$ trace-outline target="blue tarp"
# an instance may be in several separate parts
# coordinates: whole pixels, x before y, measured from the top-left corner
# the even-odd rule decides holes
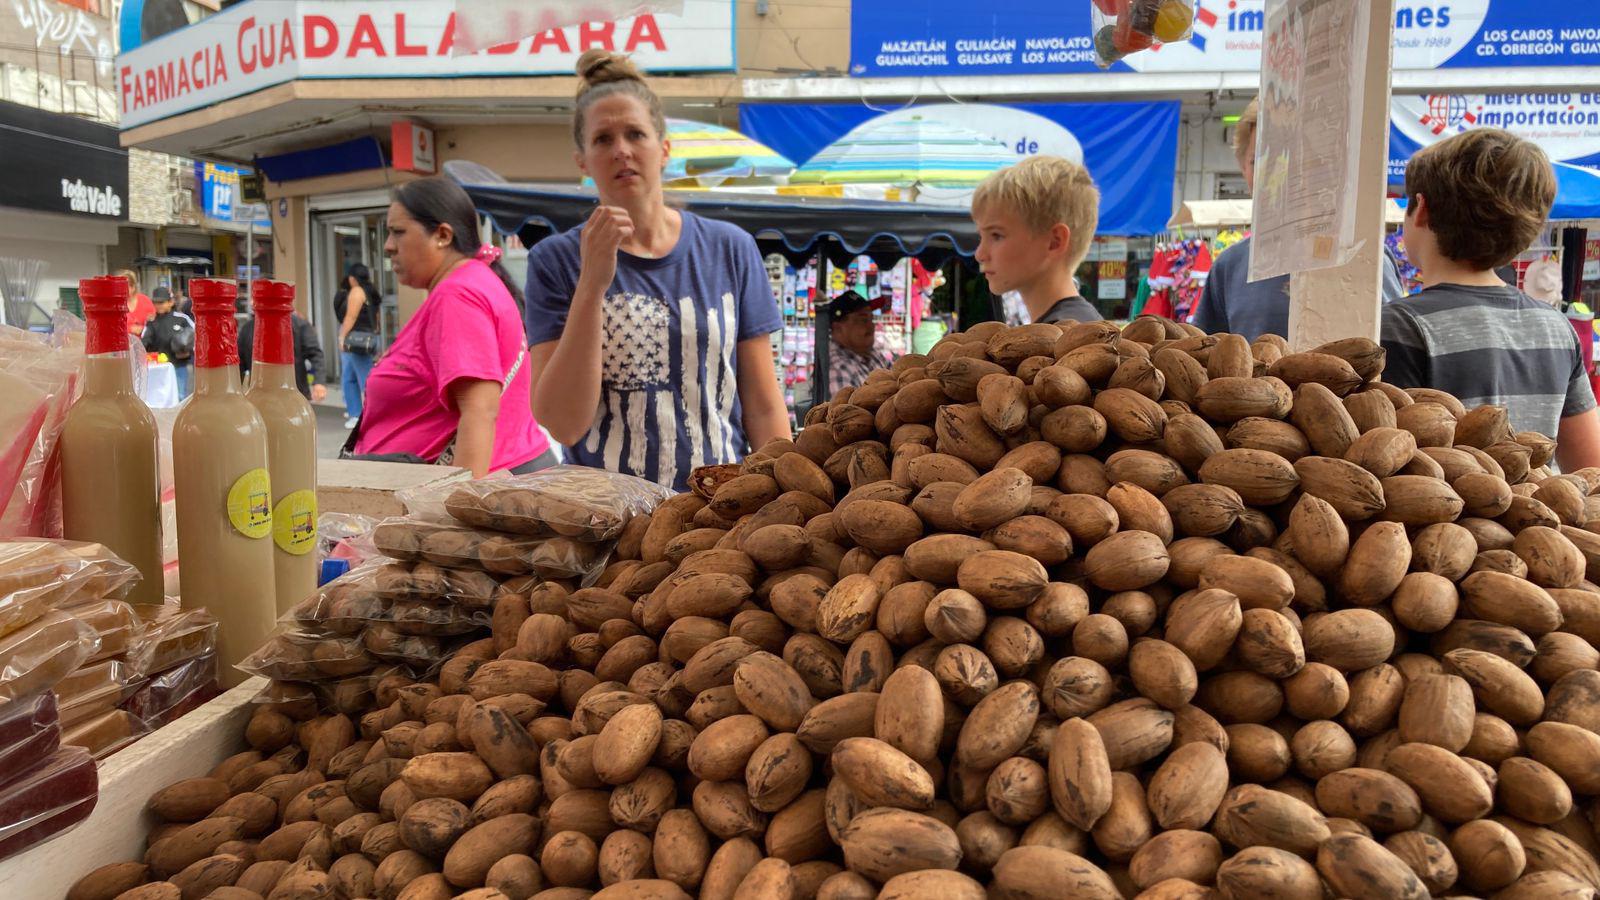
[[[1131,236],[1155,234],[1164,231],[1173,211],[1180,108],[1178,101],[1147,102],[1010,104],[1013,108],[1037,114],[1070,131],[1082,147],[1084,163],[1101,191],[1099,234]],[[740,131],[797,161],[805,161],[856,126],[880,114],[858,103],[831,104],[799,104],[741,105]]]

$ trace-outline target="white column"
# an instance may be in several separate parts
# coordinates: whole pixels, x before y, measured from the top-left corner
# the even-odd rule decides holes
[[[1349,191],[1356,205],[1356,232],[1364,241],[1357,255],[1344,265],[1292,275],[1288,342],[1294,350],[1305,350],[1336,339],[1359,336],[1377,340],[1379,324],[1387,168],[1395,0],[1358,0],[1372,5],[1365,82],[1359,132],[1349,136],[1359,154],[1359,175]]]

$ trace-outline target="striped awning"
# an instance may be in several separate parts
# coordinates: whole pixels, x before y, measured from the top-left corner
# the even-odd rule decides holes
[[[952,124],[919,116],[899,120],[876,118],[857,127],[821,151],[790,176],[790,184],[830,184],[869,183],[903,185],[973,186],[992,172],[1016,162],[1018,158],[1001,140]]]

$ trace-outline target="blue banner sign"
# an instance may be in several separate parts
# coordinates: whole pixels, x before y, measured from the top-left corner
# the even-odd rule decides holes
[[[1093,53],[1094,27],[1089,0],[1008,0],[977,9],[965,0],[925,0],[911,5],[898,0],[853,0],[851,74],[861,76],[1052,74],[1098,72]],[[1555,3],[1549,0],[1397,0],[1393,67],[1399,71],[1450,68],[1600,65],[1600,3]],[[1138,53],[1114,65],[1112,71],[1175,72],[1259,71],[1265,0],[1196,0],[1193,36],[1189,40]]]
[[[1180,115],[1178,101],[1143,102],[1010,104],[1003,106],[980,104],[941,104],[913,107],[886,115],[919,115],[933,117],[1000,139],[1020,157],[1037,153],[1051,153],[1080,161],[1089,171],[1101,193],[1099,233],[1109,235],[1145,235],[1163,232],[1172,213]],[[794,160],[807,160],[855,127],[880,115],[858,103],[743,105],[740,111],[741,131]]]

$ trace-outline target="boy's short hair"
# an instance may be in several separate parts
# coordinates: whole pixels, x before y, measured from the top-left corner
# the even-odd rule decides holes
[[[1531,244],[1545,224],[1556,194],[1556,177],[1547,155],[1536,145],[1498,128],[1480,128],[1467,131],[1420,150],[1407,165],[1405,188],[1407,198],[1425,197],[1430,229],[1436,237],[1441,255],[1483,272],[1507,264]]]
[[[1068,254],[1069,268],[1075,268],[1086,257],[1097,227],[1100,194],[1087,170],[1082,166],[1059,156],[1035,155],[991,174],[980,183],[974,192],[972,204],[974,211],[997,205],[1017,215],[1029,228],[1040,233],[1047,232],[1057,223],[1066,225],[1070,231]]]
[[[1236,159],[1242,160],[1255,155],[1255,143],[1259,117],[1259,98],[1253,98],[1240,116],[1234,128],[1232,146]]]

